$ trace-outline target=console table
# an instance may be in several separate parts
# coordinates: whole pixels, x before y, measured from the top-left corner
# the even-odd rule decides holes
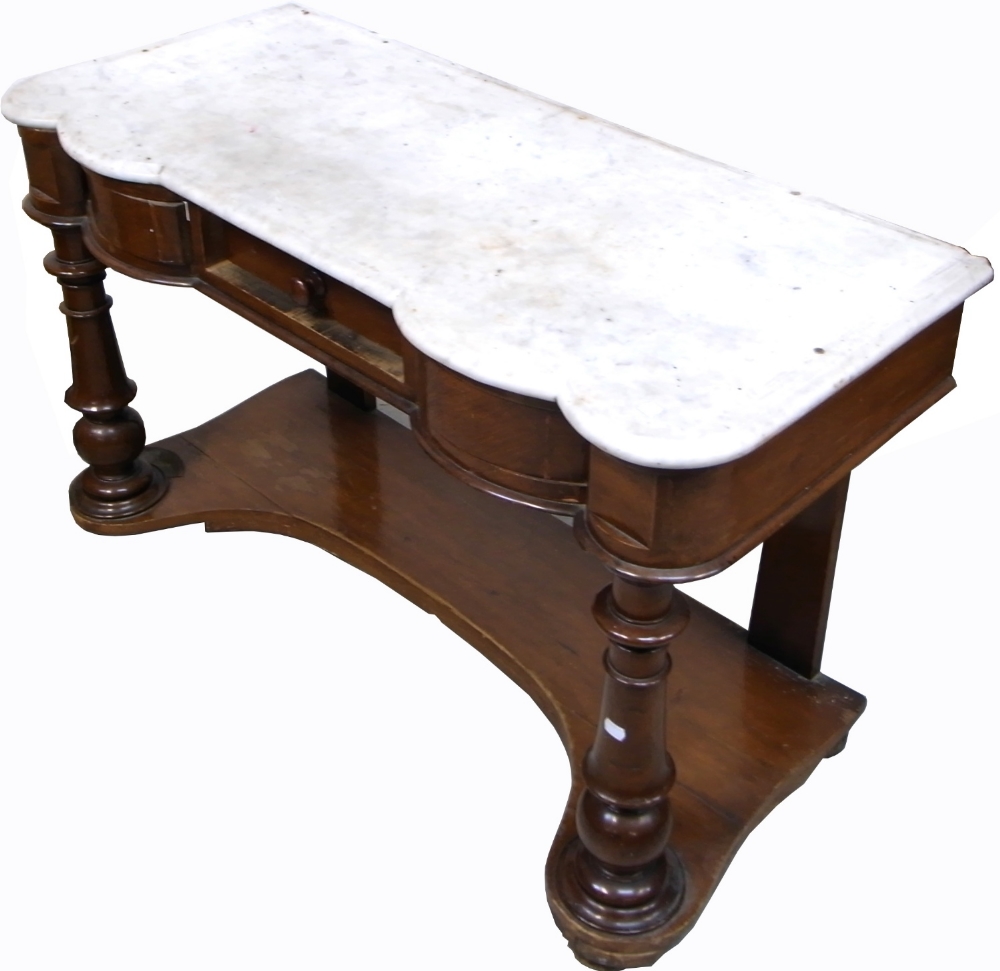
[[[518,683],[549,718],[566,747],[574,782],[545,870],[554,919],[582,963],[605,968],[648,966],[692,928],[745,834],[845,741],[865,699],[819,672],[849,471],[952,387],[951,368],[963,301],[993,278],[988,263],[960,249],[707,161],[323,15],[289,4],[158,45],[20,81],[4,95],[3,114],[21,129],[30,182],[26,213],[52,229],[56,248],[44,264],[62,285],[74,374],[66,403],[82,413],[73,436],[87,467],[70,486],[71,511],[83,529],[120,536],[200,521],[210,531],[254,529],[300,537],[369,572],[444,621]],[[327,371],[294,375],[204,425],[148,447],[115,339],[102,279],[107,266],[150,282],[194,287],[316,359]],[[675,585],[715,574],[764,543],[748,632],[684,595]],[[379,398],[409,418],[400,423],[374,407]]]

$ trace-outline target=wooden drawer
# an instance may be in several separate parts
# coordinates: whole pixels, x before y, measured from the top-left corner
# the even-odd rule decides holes
[[[116,262],[138,270],[153,278],[171,277],[186,280],[191,276],[192,251],[189,203],[161,186],[120,181],[86,171],[89,190],[88,222],[91,239],[96,248]]]
[[[204,267],[198,275],[205,281],[327,353],[404,397],[411,398],[404,365],[405,342],[389,309],[368,296],[210,214],[199,211],[196,220],[203,249]]]

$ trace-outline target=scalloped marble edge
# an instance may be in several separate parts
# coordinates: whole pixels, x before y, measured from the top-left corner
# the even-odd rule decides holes
[[[113,178],[159,184],[392,307],[404,336],[430,357],[488,385],[556,402],[580,435],[614,456],[648,467],[689,468],[720,464],[748,454],[993,279],[988,261],[921,234],[855,213],[681,150],[338,20],[289,3],[161,42],[15,82],[3,98],[2,113],[17,124],[57,130],[67,152],[88,168]],[[303,57],[310,45],[324,56]]]

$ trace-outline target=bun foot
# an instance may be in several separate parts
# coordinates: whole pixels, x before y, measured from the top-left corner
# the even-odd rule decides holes
[[[592,856],[576,838],[567,845],[557,867],[556,890],[565,905],[578,919],[596,929],[610,933],[628,935],[639,934],[664,926],[680,908],[684,892],[684,870],[675,853],[668,848],[663,855],[642,868],[626,870],[607,866]],[[595,964],[603,968],[624,966],[619,964]]]
[[[163,472],[156,466],[138,459],[131,474],[118,478],[98,478],[92,469],[86,469],[73,480],[69,490],[71,509],[82,518],[102,520],[120,519],[135,516],[154,506],[168,491],[169,483]]]
[[[849,737],[849,733],[845,733],[841,739],[824,755],[824,758],[832,758],[844,751]]]

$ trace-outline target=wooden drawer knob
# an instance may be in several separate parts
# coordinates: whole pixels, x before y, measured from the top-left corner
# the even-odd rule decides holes
[[[290,286],[291,297],[298,306],[305,308],[318,309],[322,307],[323,299],[325,295],[325,284],[321,275],[313,270],[308,270],[300,276],[292,279]]]

